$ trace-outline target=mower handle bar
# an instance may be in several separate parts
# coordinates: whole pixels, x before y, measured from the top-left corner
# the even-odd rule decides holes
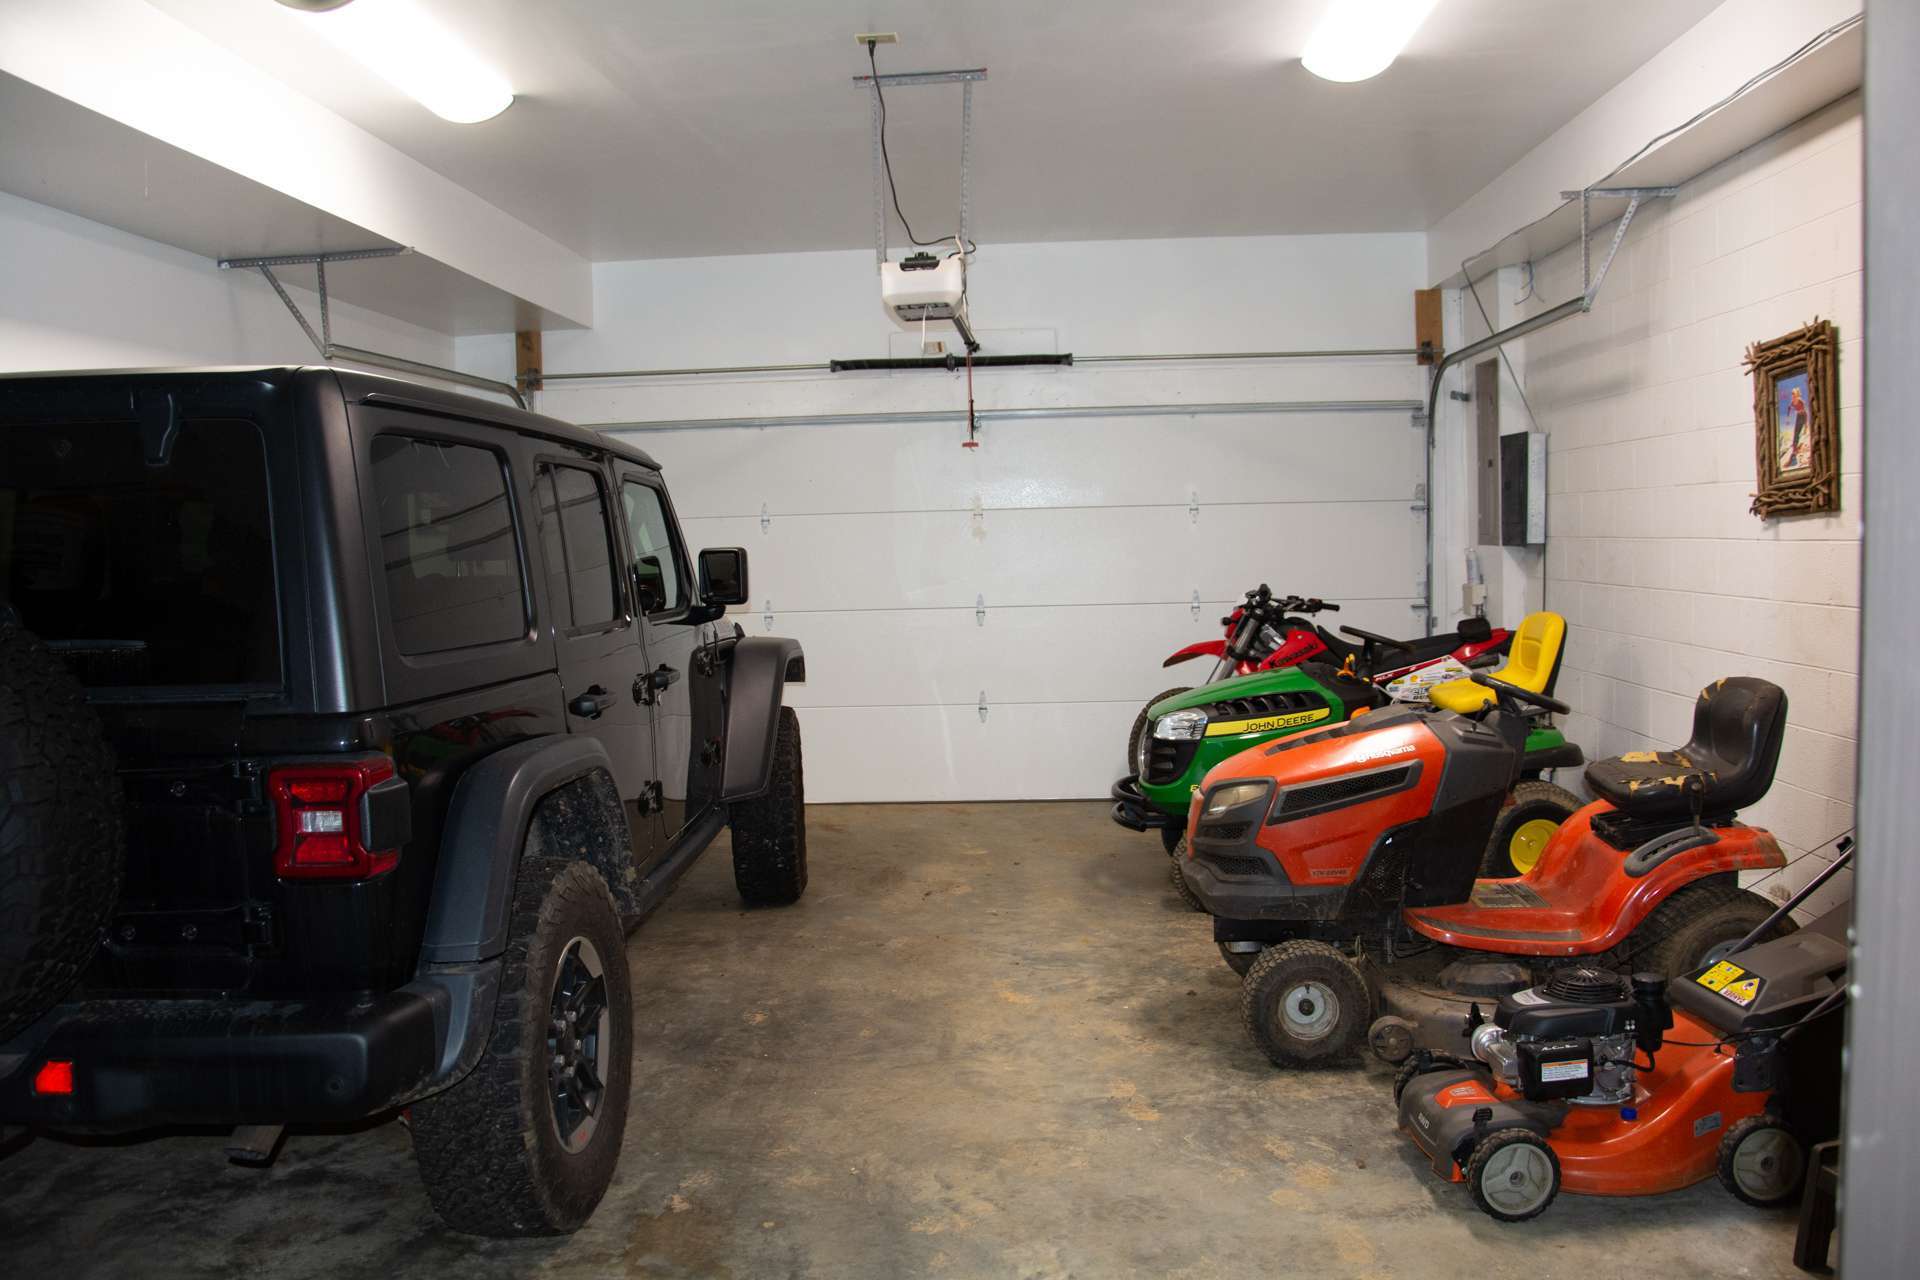
[[[1571,714],[1571,706],[1544,694],[1525,689],[1482,672],[1473,672],[1470,677],[1472,681],[1493,690],[1497,697],[1510,697],[1516,701],[1535,706],[1556,714]]]

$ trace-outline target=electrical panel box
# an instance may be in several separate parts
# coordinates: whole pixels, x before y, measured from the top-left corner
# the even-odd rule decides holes
[[[1509,546],[1539,546],[1547,541],[1546,502],[1546,463],[1547,437],[1545,432],[1519,432],[1501,436],[1499,473],[1501,544]]]

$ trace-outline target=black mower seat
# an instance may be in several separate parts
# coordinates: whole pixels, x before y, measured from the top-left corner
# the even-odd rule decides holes
[[[1594,762],[1587,767],[1585,778],[1593,792],[1624,813],[1641,818],[1685,817],[1696,811],[1712,815],[1730,814],[1761,799],[1773,781],[1786,724],[1787,696],[1779,686],[1754,677],[1727,677],[1704,688],[1697,699],[1691,741],[1672,751],[1632,752]]]

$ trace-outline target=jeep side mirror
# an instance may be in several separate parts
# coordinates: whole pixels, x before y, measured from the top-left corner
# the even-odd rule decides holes
[[[747,603],[749,593],[749,584],[746,549],[740,547],[703,548],[698,557],[699,582],[702,601],[710,605],[727,606]]]

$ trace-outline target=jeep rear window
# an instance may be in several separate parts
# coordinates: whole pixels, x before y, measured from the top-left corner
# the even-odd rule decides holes
[[[139,426],[132,422],[13,425],[0,430],[0,601],[65,658],[85,685],[96,687],[226,686],[275,689],[281,674],[265,447],[256,425],[244,420],[183,421],[164,464],[149,466]]]
[[[498,453],[476,446],[383,433],[372,442],[372,465],[382,560],[396,641],[401,654],[417,655],[515,639],[526,635],[530,622],[503,461]]]

